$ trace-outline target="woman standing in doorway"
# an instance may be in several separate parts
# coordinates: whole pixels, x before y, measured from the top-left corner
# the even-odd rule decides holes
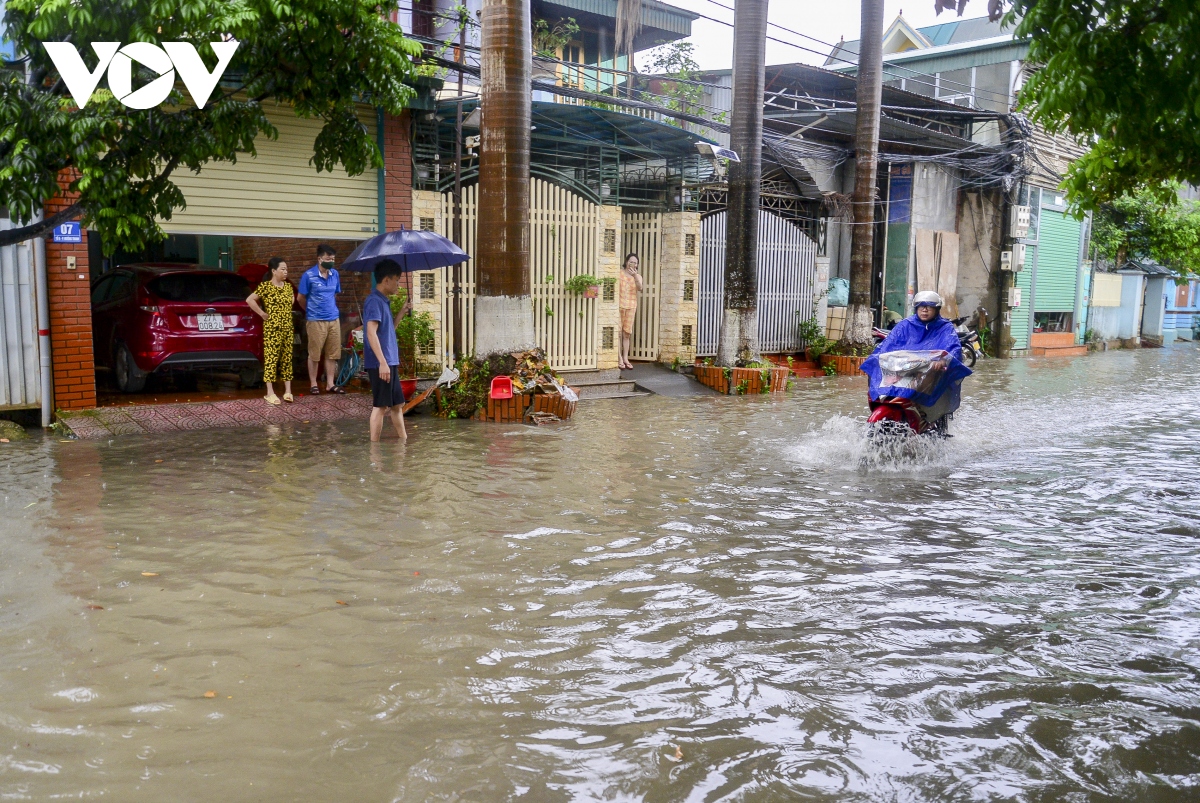
[[[643,286],[643,279],[639,272],[639,259],[636,253],[631,253],[626,256],[619,278],[619,308],[621,329],[619,355],[619,369],[633,369],[629,354],[639,293]]]
[[[267,392],[265,399],[269,404],[280,405],[280,398],[275,394],[273,383],[280,378],[284,384],[283,401],[291,403],[295,400],[292,394],[294,326],[292,312],[294,301],[294,289],[287,279],[287,263],[279,257],[269,259],[269,272],[265,279],[247,299],[248,306],[264,320],[264,380]]]

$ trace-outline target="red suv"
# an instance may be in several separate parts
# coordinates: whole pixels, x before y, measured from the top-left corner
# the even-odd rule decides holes
[[[91,285],[91,297],[94,353],[96,365],[113,368],[118,388],[124,392],[141,392],[149,374],[171,370],[222,369],[238,371],[244,384],[256,384],[262,366],[262,322],[245,301],[252,289],[246,279],[232,272],[182,264],[128,264],[109,271]]]

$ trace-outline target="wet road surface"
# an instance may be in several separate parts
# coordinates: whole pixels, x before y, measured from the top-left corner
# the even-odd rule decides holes
[[[554,428],[490,426],[417,418],[409,444],[371,447],[359,422],[131,437],[100,444],[35,438],[0,452],[0,799],[527,801],[1099,801],[1200,799],[1200,435],[1200,348],[1185,344],[1164,350],[1106,353],[1068,361],[986,362],[966,384],[953,440],[894,459],[876,459],[861,438],[865,385],[849,379],[809,380],[783,398],[649,398],[582,405],[574,420]]]

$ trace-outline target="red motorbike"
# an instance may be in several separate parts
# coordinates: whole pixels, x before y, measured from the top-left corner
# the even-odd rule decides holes
[[[947,424],[952,412],[949,394],[943,391],[930,405],[919,404],[911,398],[895,395],[879,395],[869,401],[871,411],[868,422],[872,434],[896,435],[925,434],[947,437]],[[891,388],[902,388],[924,395],[934,392],[944,377],[949,355],[944,351],[895,351],[879,355],[878,361],[882,377],[881,386]]]
[[[897,434],[932,434],[947,437],[947,414],[930,422],[911,400],[905,398],[884,396],[869,402],[871,410],[868,422],[873,432]]]

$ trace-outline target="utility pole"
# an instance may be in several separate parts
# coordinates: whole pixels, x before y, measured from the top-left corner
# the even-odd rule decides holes
[[[466,11],[460,8],[459,21],[459,46],[456,61],[461,65],[458,71],[455,140],[455,169],[453,199],[453,221],[452,236],[456,246],[463,247],[462,214],[462,191],[463,93],[464,73],[461,66],[465,61]],[[452,353],[455,364],[462,356],[462,286],[461,281],[462,263],[455,263],[452,269]]]
[[[767,28],[768,0],[738,0],[735,6],[730,144],[741,160],[730,165],[728,199],[722,323],[718,345],[717,364],[724,366],[742,365],[759,359],[757,305],[757,269],[765,72],[765,47]]]
[[[855,144],[855,185],[852,202],[853,218],[849,309],[842,342],[849,345],[863,346],[872,344],[872,328],[871,295],[874,242],[874,213],[876,193],[878,142],[882,85],[882,42],[884,11],[883,0],[861,0],[861,26],[856,95],[857,114]]]
[[[481,20],[481,131],[478,236],[476,252],[477,294],[475,301],[475,353],[477,357],[529,349],[535,345],[530,275],[530,166],[532,46],[530,20],[530,0],[483,0]]]

